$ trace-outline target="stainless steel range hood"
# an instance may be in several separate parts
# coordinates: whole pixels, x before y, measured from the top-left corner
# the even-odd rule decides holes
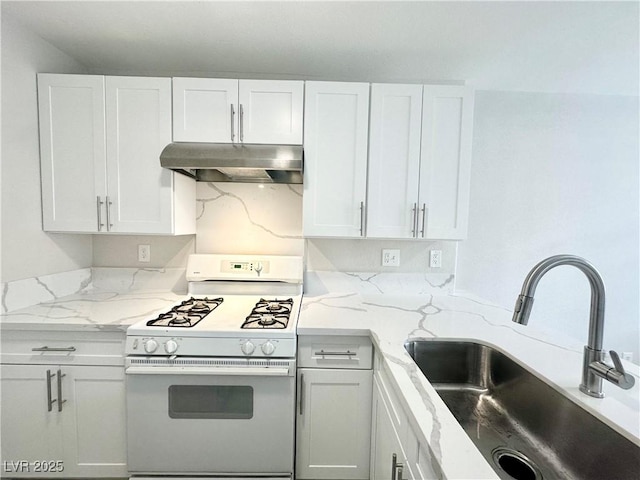
[[[177,142],[166,146],[160,156],[160,162],[162,167],[171,169],[194,178],[198,181],[213,182],[278,183],[302,184],[303,175],[303,150],[301,145],[226,144]]]

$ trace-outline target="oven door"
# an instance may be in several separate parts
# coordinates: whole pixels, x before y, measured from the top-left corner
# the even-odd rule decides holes
[[[144,359],[127,359],[127,416],[128,468],[131,474],[219,475],[292,477],[294,461],[295,360],[196,359],[182,358],[178,360],[148,358]]]

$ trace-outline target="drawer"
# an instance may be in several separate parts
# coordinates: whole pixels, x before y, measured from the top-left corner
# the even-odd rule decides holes
[[[0,359],[3,364],[65,364],[88,365],[124,365],[124,348],[125,332],[107,332],[103,331],[81,332],[29,330],[30,331],[4,330],[2,334]]]
[[[298,367],[311,368],[361,369],[372,369],[373,350],[370,338],[362,336],[317,336],[307,335],[298,337]]]

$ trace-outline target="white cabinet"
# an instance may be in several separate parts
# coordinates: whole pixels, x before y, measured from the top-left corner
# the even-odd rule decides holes
[[[398,471],[399,467],[404,470],[404,465],[407,461],[400,439],[392,420],[392,415],[387,404],[386,405],[377,382],[374,382],[373,391],[373,403],[372,410],[375,421],[375,427],[372,442],[372,464],[373,480],[406,480],[407,476]]]
[[[248,143],[265,144],[302,144],[304,82],[300,81],[213,79],[198,78],[173,78],[173,137],[176,142]]]
[[[367,237],[390,238],[413,238],[416,234],[416,212],[418,203],[418,189],[420,170],[420,151],[422,112],[422,85],[373,84],[371,90],[371,121],[370,125],[367,230]]]
[[[371,473],[371,480],[434,480],[442,477],[434,472],[428,443],[418,437],[410,423],[398,396],[395,392],[388,374],[385,370],[382,359],[376,354],[374,373],[372,409]]]
[[[304,142],[305,156],[303,210],[303,232],[305,236],[360,237],[365,235],[364,224],[365,210],[368,134],[369,83],[307,82],[305,89],[305,120]]]
[[[66,331],[63,339],[58,335],[43,336],[41,341],[36,341],[31,331],[24,335],[15,332],[3,333],[3,349],[1,371],[2,428],[1,435],[3,475],[16,478],[37,477],[78,478],[127,477],[126,456],[125,392],[124,367],[116,363],[114,355],[106,354],[102,365],[80,365],[86,360],[90,363],[98,363],[99,355],[76,355],[77,352],[123,349],[124,334],[98,332],[95,336],[108,338],[92,342]],[[20,358],[28,363],[12,363]],[[122,352],[118,361],[122,364]]]
[[[465,86],[373,84],[372,88],[368,192],[367,237],[396,238],[461,239],[466,237],[469,194],[472,122],[473,118],[473,90]]]
[[[171,80],[167,78],[133,77],[109,77],[82,75],[38,74],[43,218],[43,227],[46,231],[99,233],[104,232],[138,234],[182,234],[195,233],[195,181],[160,167],[159,154],[171,140]]]
[[[372,378],[371,361],[371,343],[367,337],[311,337],[300,337],[299,364],[302,368],[298,368],[298,408],[296,440],[296,479],[306,479],[369,480],[371,406]]]

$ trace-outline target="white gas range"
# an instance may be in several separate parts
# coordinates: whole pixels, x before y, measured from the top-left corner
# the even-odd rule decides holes
[[[128,463],[132,478],[161,478],[165,475],[206,478],[293,478],[295,398],[296,327],[302,295],[302,258],[286,256],[191,255],[187,265],[188,297],[170,310],[128,328],[126,343]]]

